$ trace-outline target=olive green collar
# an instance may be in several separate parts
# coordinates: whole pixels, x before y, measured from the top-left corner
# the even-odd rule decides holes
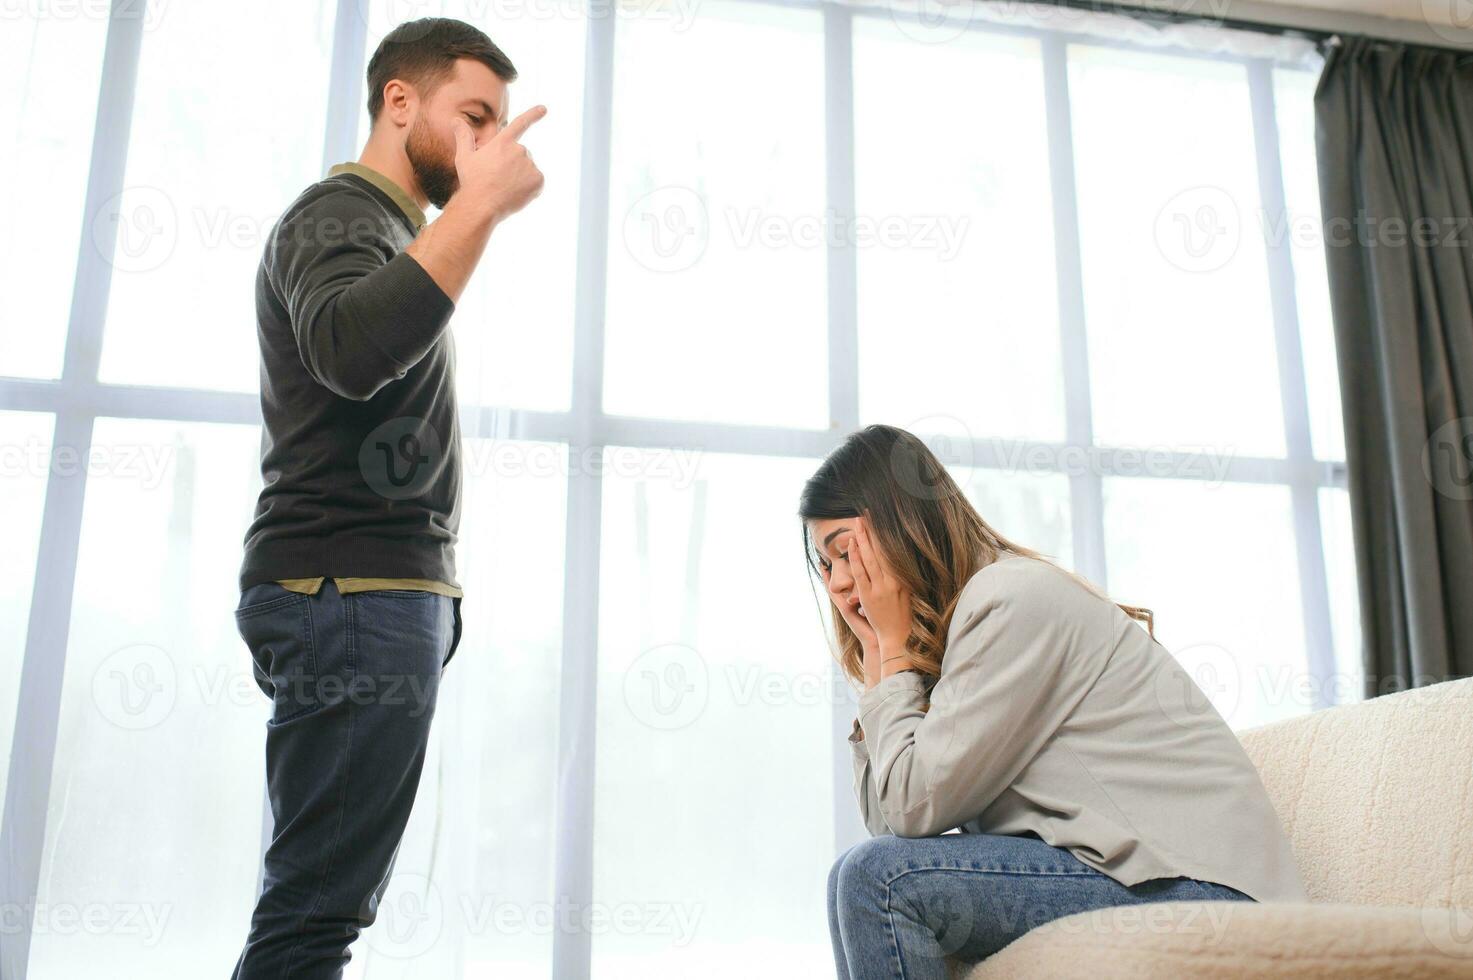
[[[393,200],[410,220],[417,232],[426,222],[426,217],[423,211],[398,184],[378,171],[356,162],[347,162],[334,165],[329,172],[329,177],[344,173],[351,173],[360,177],[372,184]]]

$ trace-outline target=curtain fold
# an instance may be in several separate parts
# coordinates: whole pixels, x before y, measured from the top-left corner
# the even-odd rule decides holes
[[[1473,56],[1353,37],[1330,41],[1315,100],[1317,148],[1327,261],[1341,384],[1366,671],[1367,697],[1473,674],[1473,318]]]

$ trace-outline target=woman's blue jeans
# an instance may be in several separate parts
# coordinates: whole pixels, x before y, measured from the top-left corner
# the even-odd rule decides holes
[[[1051,846],[1036,837],[975,834],[950,834],[926,838],[872,837],[850,848],[834,863],[828,882],[829,921],[839,980],[947,980],[946,957],[974,963],[986,958],[1036,926],[1077,912],[1162,901],[1252,900],[1249,896],[1223,885],[1183,877],[1155,879],[1128,887],[1082,863],[1067,850]]]

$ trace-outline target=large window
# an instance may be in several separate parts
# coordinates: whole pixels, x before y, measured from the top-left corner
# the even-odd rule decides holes
[[[1312,103],[1316,65],[1289,41],[1189,47],[1186,39],[1115,36],[1095,16],[935,22],[880,6],[762,2],[573,4],[448,1],[414,8],[478,23],[518,64],[512,111],[543,101],[551,112],[527,137],[548,177],[543,196],[501,228],[454,318],[467,469],[460,554],[465,635],[448,675],[423,784],[380,919],[357,947],[349,975],[548,978],[812,976],[829,970],[823,879],[833,855],[860,836],[847,749],[854,697],[829,660],[822,590],[806,581],[795,510],[802,481],[849,430],[882,420],[926,437],[991,524],[1156,614],[1157,635],[1238,729],[1359,696],[1359,641],[1334,352],[1318,226]],[[240,546],[258,485],[259,421],[251,282],[264,233],[298,191],[361,150],[365,68],[397,5],[278,0],[251,12],[206,4],[45,7],[0,21],[0,74],[19,97],[0,111],[0,177],[44,192],[48,220],[0,242],[7,288],[0,292],[0,512],[9,552],[0,604],[0,789],[4,796],[0,974],[35,979],[224,975],[243,941],[266,827],[261,742],[265,710],[232,622]],[[263,50],[294,69],[262,72]]]
[[[0,179],[8,188],[47,188],[44,214],[29,215],[35,220],[10,222],[0,241],[0,268],[5,269],[0,299],[0,375],[52,379],[60,377],[72,298],[73,266],[70,260],[92,228],[83,209],[93,137],[88,122],[96,112],[107,23],[105,19],[42,18],[17,20],[9,7],[0,23],[0,83],[7,95],[0,103]],[[12,199],[18,208],[32,202],[18,192]]]
[[[109,204],[118,214],[99,378],[107,382],[255,391],[258,383],[252,302],[255,270],[266,235],[278,214],[301,191],[301,174],[318,162],[327,103],[317,94],[325,91],[330,63],[332,2],[325,0],[267,0],[253,5],[250,18],[216,4],[185,4],[160,9],[144,34],[131,110],[132,123],[122,193]],[[273,62],[291,70],[263,70],[262,53],[268,51]],[[198,79],[200,84],[180,84],[181,78]]]
[[[502,3],[491,0],[441,0],[417,5],[361,0],[344,41],[360,40],[365,64],[384,37],[402,19],[422,15],[452,16],[481,26],[506,53],[520,73],[510,92],[511,117],[538,103],[550,107],[528,140],[547,182],[536,211],[515,219],[516,233],[492,237],[477,275],[468,285],[451,320],[456,339],[457,387],[462,403],[513,406],[522,410],[569,411],[571,400],[571,363],[579,246],[578,195],[587,24],[579,2]],[[359,141],[343,147],[334,163],[355,159],[370,130],[362,81],[354,81],[351,100]]]

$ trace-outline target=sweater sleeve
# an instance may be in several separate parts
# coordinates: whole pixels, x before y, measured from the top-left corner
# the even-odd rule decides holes
[[[386,385],[401,378],[429,351],[448,322],[455,305],[411,254],[397,252],[384,230],[385,217],[372,202],[350,190],[338,190],[309,199],[279,221],[272,243],[274,253],[268,266],[274,287],[289,316],[302,362],[313,379],[342,397],[365,402]]]
[[[870,774],[880,814],[896,835],[906,837],[935,836],[978,816],[1007,788],[1066,719],[1088,688],[1083,671],[1070,662],[1071,620],[1059,607],[1075,598],[1064,591],[1078,586],[1057,582],[1058,569],[1041,572],[986,568],[970,580],[954,612],[939,678],[930,691],[930,710],[925,711],[926,679],[911,671],[889,676],[860,697],[859,718],[868,746]]]

